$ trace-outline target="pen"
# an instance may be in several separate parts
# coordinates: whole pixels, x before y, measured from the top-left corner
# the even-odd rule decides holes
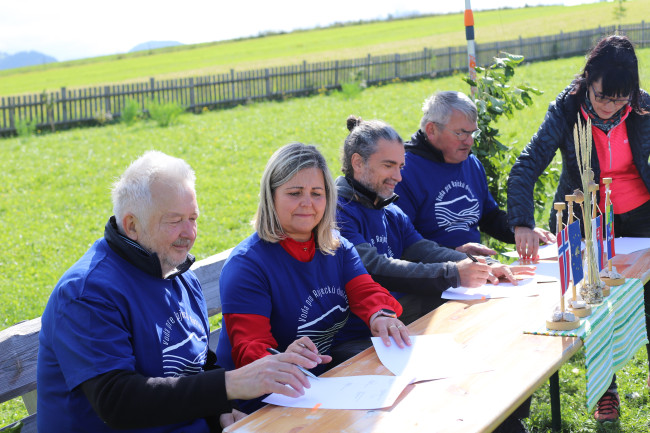
[[[304,373],[306,375],[315,379],[318,379],[318,377],[312,373],[301,366],[297,365],[296,365],[300,371]],[[282,353],[277,350],[272,348],[267,348],[266,350],[270,353],[276,355]]]
[[[468,252],[466,254],[468,258],[472,260],[474,262],[478,262],[478,261],[473,255]]]

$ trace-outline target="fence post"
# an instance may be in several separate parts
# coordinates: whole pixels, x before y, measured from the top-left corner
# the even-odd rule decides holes
[[[231,100],[233,101],[236,99],[235,94],[235,84],[234,69],[231,69]]]
[[[645,47],[645,20],[642,20],[641,23],[641,48]]]
[[[10,97],[9,99],[8,97],[9,107],[9,123],[10,129],[16,130],[15,129],[15,105],[14,103],[15,97]]]
[[[272,91],[270,77],[269,69],[267,68],[265,68],[265,78],[266,90],[266,94],[267,98],[270,98],[272,95]]]
[[[369,53],[367,56],[367,74],[366,83],[369,84],[370,84],[370,72],[371,60],[371,56]]]
[[[394,74],[395,78],[400,78],[400,72],[399,74],[400,69],[399,66],[400,56],[397,52],[395,55],[395,59]]]
[[[193,110],[195,106],[195,89],[194,78],[190,76],[189,80],[190,92],[190,107],[187,107]]]
[[[61,87],[61,94],[59,99],[62,110],[62,119],[61,119],[64,123],[67,122],[67,102],[66,104],[67,94],[66,87]],[[52,106],[52,111],[54,111],[53,108]],[[51,125],[53,124],[52,122]]]
[[[301,81],[302,92],[307,90],[307,64],[306,60],[303,60],[302,68]]]
[[[339,60],[336,60],[335,63],[335,68],[334,87],[337,88],[338,88],[339,84]]]
[[[452,47],[448,47],[448,64],[449,68],[448,69],[450,73],[453,69],[452,68]]]
[[[423,50],[423,76],[425,76],[427,75],[428,63],[427,49],[426,46]]]
[[[150,87],[150,91],[151,99],[155,101],[155,81],[154,77],[150,77],[150,81],[149,85]]]
[[[117,113],[112,113],[111,107],[110,94],[110,86],[105,86],[104,89],[105,110],[106,113],[116,114]]]

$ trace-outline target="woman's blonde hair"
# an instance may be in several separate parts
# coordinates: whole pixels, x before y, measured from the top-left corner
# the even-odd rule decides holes
[[[296,175],[299,171],[309,168],[317,168],[322,171],[325,185],[326,205],[323,217],[314,230],[316,246],[322,253],[334,255],[340,243],[334,232],[336,228],[336,221],[335,217],[337,196],[333,180],[325,159],[315,146],[296,142],[285,145],[276,151],[271,157],[267,163],[260,182],[260,198],[257,212],[252,222],[260,238],[268,242],[276,243],[287,237],[282,228],[275,207],[274,192]]]

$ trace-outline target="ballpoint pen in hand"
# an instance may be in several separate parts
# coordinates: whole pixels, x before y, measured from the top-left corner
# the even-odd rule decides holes
[[[312,373],[301,366],[297,365],[296,365],[300,371],[301,371],[306,375],[315,379],[318,379],[318,377]],[[267,348],[266,350],[270,353],[276,355],[276,354],[280,354],[282,353],[277,350],[272,348]]]

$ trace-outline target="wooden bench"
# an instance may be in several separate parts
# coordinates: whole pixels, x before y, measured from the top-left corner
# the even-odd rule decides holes
[[[0,404],[21,396],[29,415],[21,420],[10,425],[0,427],[0,431],[12,431],[24,433],[36,433],[36,393],[37,389],[36,376],[37,359],[39,343],[38,337],[41,326],[41,317],[21,322],[0,332]],[[228,250],[196,262],[192,268],[201,282],[208,309],[208,314],[211,318],[221,312],[221,303],[219,289],[219,276],[224,263],[232,250]],[[209,345],[214,351],[221,328],[211,330]]]

